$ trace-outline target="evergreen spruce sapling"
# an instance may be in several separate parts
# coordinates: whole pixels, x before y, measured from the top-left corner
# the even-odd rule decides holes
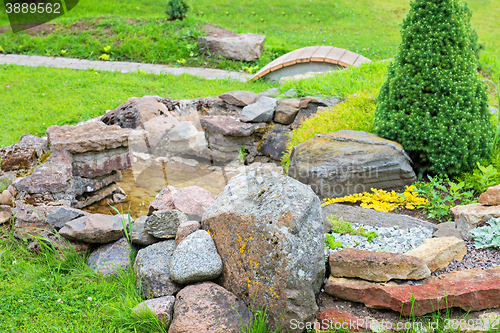
[[[493,128],[487,107],[488,101],[486,87],[477,73],[474,47],[471,43],[473,31],[470,26],[471,10],[457,0],[411,0],[410,11],[403,21],[401,30],[402,40],[395,58],[388,68],[388,78],[380,90],[374,123],[375,132],[385,138],[399,142],[411,156],[417,167],[432,173],[453,175],[473,168],[476,162],[489,157],[493,134]]]
[[[171,21],[179,19],[182,20],[185,18],[187,13],[189,9],[189,7],[185,1],[183,0],[169,0],[167,4],[166,11],[165,11]]]

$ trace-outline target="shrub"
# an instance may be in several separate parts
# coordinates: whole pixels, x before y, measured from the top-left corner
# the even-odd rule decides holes
[[[169,0],[167,4],[166,11],[165,11],[171,21],[176,20],[183,20],[186,16],[187,13],[189,9],[189,7],[185,1],[183,0]]]
[[[375,102],[374,98],[376,91],[370,93],[365,92],[351,96],[345,101],[334,106],[326,111],[318,113],[312,117],[303,121],[300,127],[293,132],[290,142],[287,144],[287,148],[282,159],[282,165],[286,171],[290,163],[290,155],[293,147],[312,138],[316,134],[328,133],[340,130],[355,130],[369,132],[372,130],[373,116],[375,109]]]
[[[488,98],[485,86],[477,74],[475,54],[470,45],[472,31],[470,25],[471,11],[457,0],[412,0],[409,14],[404,19],[401,32],[402,40],[397,55],[388,68],[388,78],[382,86],[377,102],[374,126],[376,133],[387,139],[394,140],[402,144],[419,169],[433,173],[453,175],[463,171],[471,170],[481,158],[488,158],[493,138],[493,130],[488,109]]]

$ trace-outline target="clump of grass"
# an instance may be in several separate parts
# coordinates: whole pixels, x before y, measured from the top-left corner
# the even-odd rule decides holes
[[[387,62],[378,61],[365,64],[319,75],[303,80],[294,80],[285,82],[279,89],[280,93],[283,93],[293,88],[299,97],[308,96],[325,96],[329,97],[333,96],[342,98],[360,91],[369,91],[378,90],[386,79]]]
[[[343,130],[351,130],[371,132],[373,127],[373,120],[376,103],[374,99],[377,93],[377,89],[370,92],[365,92],[351,96],[345,101],[332,107],[324,112],[320,112],[310,118],[305,120],[298,129],[293,132],[291,139],[287,146],[285,153],[282,159],[282,165],[287,171],[290,163],[290,155],[294,147],[312,138],[316,134],[328,133]]]
[[[379,237],[379,236],[375,231],[368,232],[361,226],[355,228],[351,223],[343,221],[339,221],[335,216],[331,216],[327,218],[331,225],[331,232],[336,233],[343,235],[350,234],[348,235],[362,236],[367,238],[368,242],[372,242],[374,238]]]

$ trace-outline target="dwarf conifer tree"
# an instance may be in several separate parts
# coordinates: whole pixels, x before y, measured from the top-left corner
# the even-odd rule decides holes
[[[409,154],[417,166],[429,172],[450,175],[469,170],[480,160],[489,156],[493,135],[493,129],[487,107],[488,99],[486,87],[477,73],[474,47],[471,44],[471,35],[475,32],[470,27],[471,10],[457,0],[411,0],[410,11],[404,19],[401,30],[402,42],[399,47],[397,55],[388,67],[388,76],[380,91],[375,115],[374,126],[376,133],[385,138],[399,142]]]

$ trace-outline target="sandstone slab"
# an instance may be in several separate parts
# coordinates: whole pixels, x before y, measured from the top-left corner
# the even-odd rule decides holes
[[[142,293],[147,299],[173,295],[181,290],[181,286],[174,282],[169,275],[169,266],[170,260],[176,247],[176,244],[174,240],[166,240],[146,247],[138,251],[134,265],[134,270],[137,275],[141,293]]]
[[[256,168],[248,171],[232,178],[222,193],[217,196],[216,200],[206,211],[202,220],[202,227],[212,235],[223,262],[223,271],[219,279],[221,285],[238,296],[267,308],[271,325],[277,326],[284,325],[294,319],[301,321],[312,320],[318,310],[315,298],[323,281],[325,268],[323,255],[324,245],[323,223],[324,219],[319,200],[309,187],[300,183],[293,179],[263,168]]]
[[[175,296],[165,296],[151,299],[142,302],[135,307],[131,310],[136,313],[140,313],[147,309],[151,311],[156,314],[159,320],[168,326],[172,319],[173,312],[175,300]]]
[[[79,153],[84,153],[90,151],[100,151],[113,149],[128,146],[128,139],[131,132],[129,129],[123,129],[116,125],[108,126],[101,122],[89,122],[84,124],[75,126],[71,125],[58,126],[54,125],[50,126],[47,130],[48,141],[51,149],[60,149],[68,151],[74,154]]]
[[[296,98],[291,98],[287,99],[280,100],[277,106],[274,117],[274,122],[286,125],[292,124],[294,122],[295,118],[299,111],[300,105],[300,99]]]
[[[478,199],[478,203],[485,205],[491,206],[495,206],[500,205],[500,185],[495,185],[497,186],[489,187],[487,191],[481,194]]]
[[[173,320],[168,333],[190,333],[195,332],[218,333],[241,333],[241,327],[247,325],[250,321],[250,314],[248,308],[232,293],[220,286],[212,282],[205,282],[185,287],[177,294],[175,303]]]
[[[231,91],[223,94],[219,96],[220,99],[229,104],[239,106],[246,106],[255,102],[257,96],[255,93],[247,91]]]
[[[330,277],[325,286],[325,292],[333,296],[346,300],[364,303],[368,308],[383,309],[389,309],[399,312],[405,316],[410,316],[413,308],[415,316],[419,316],[452,306],[460,308],[467,312],[500,307],[500,283],[500,268],[486,270],[474,269],[460,271],[429,278],[420,285],[387,285],[372,283],[361,280]]]
[[[187,221],[187,217],[184,213],[176,209],[170,210],[156,211],[151,215],[147,217],[144,228],[146,232],[153,236],[157,238],[175,238],[176,233],[178,228],[180,224]]]
[[[482,205],[478,203],[473,203],[473,204],[457,206],[450,209],[451,213],[454,217],[455,223],[460,230],[463,237],[467,236],[470,230],[480,226],[484,226],[488,220],[492,218],[496,218],[500,217],[500,206],[488,206]]]
[[[433,234],[433,237],[455,237],[459,239],[461,239],[462,238],[461,229],[457,228],[457,226],[455,222],[443,222],[445,223],[440,223],[435,226],[435,230]]]
[[[177,191],[174,187],[169,185],[165,188],[161,190],[159,194],[156,197],[151,203],[148,210],[148,216],[152,214],[154,211],[163,210],[168,210],[175,209],[174,203],[173,200],[173,194]]]
[[[333,277],[351,277],[360,278],[368,281],[383,282],[393,279],[423,279],[429,277],[431,272],[422,259],[417,258],[395,253],[375,252],[348,248],[340,251],[334,254],[330,254],[329,259],[330,272]]]
[[[197,221],[188,221],[180,224],[176,233],[175,242],[176,240],[177,246],[184,239],[189,235],[200,229],[201,229],[201,224]]]
[[[132,164],[132,159],[128,147],[122,147],[109,150],[104,150],[97,152],[87,152],[73,155],[72,169],[73,175],[88,178],[94,178],[110,174],[117,170],[124,170],[130,168]]]
[[[332,330],[336,328],[342,328],[347,329],[351,332],[372,332],[369,323],[365,320],[349,313],[348,312],[339,310],[335,308],[328,308],[319,313],[317,317],[321,330]]]
[[[98,274],[104,276],[109,276],[124,270],[128,267],[130,267],[130,254],[132,249],[126,238],[122,237],[122,238],[112,243],[100,246],[90,255],[86,264]]]
[[[454,260],[461,261],[467,252],[465,242],[461,239],[454,237],[442,237],[436,238],[426,239],[424,244],[417,248],[407,252],[404,254],[422,259],[425,263],[431,272],[437,271],[442,269],[449,265]]]
[[[99,243],[103,244],[115,241],[122,237],[123,227],[121,219],[116,216],[113,216],[101,214],[92,214],[90,215],[81,217],[68,222],[58,231],[62,236],[70,240],[76,240],[91,243]]]
[[[374,134],[357,131],[339,131],[331,133],[316,135],[311,139],[293,148],[290,158],[291,162],[288,172],[289,176],[311,186],[315,193],[322,198],[334,198],[367,191],[373,188],[388,190],[400,189],[416,180],[416,176],[410,164],[411,162],[399,143],[380,138]]]
[[[187,284],[215,279],[222,273],[222,261],[217,251],[213,240],[209,233],[203,230],[198,230],[186,237],[176,248],[170,262],[169,271],[171,279],[176,282],[182,284]]]
[[[202,116],[199,118],[203,128],[207,131],[218,134],[229,136],[244,137],[252,135],[254,131],[254,126],[251,124],[241,122],[237,120],[232,117],[226,116]]]
[[[36,167],[31,174],[25,177],[16,179],[12,185],[18,194],[18,197],[26,201],[32,205],[40,205],[48,203],[53,203],[59,201],[66,205],[70,205],[73,197],[71,193],[72,187],[72,156],[67,151],[61,150],[53,150],[47,162]]]
[[[173,199],[174,205],[176,209],[182,212],[186,215],[188,219],[193,220],[200,221],[203,214],[206,210],[215,200],[215,196],[209,191],[199,187],[195,186],[191,186],[189,187],[183,188],[177,191],[173,195]]]
[[[145,224],[148,216],[141,216],[135,220],[132,224],[131,228],[132,232],[132,243],[140,245],[145,246],[153,244],[162,240],[149,234],[145,229]]]

